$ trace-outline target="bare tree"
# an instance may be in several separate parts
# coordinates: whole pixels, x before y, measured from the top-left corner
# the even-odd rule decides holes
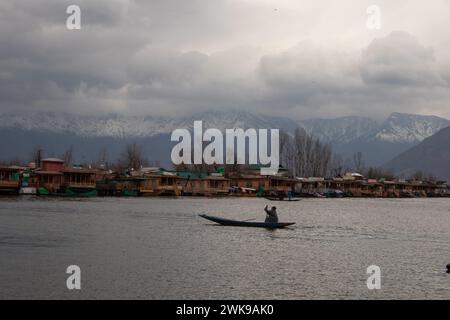
[[[321,143],[319,140],[310,135],[302,128],[298,128],[294,133],[294,137],[290,137],[289,135],[280,135],[280,151],[281,163],[291,171],[296,176],[325,176],[329,173],[332,156],[331,145]]]
[[[36,168],[40,168],[41,167],[41,163],[43,156],[43,151],[41,147],[39,146],[40,147],[36,147],[31,153],[31,158],[35,163]]]
[[[296,169],[294,165],[294,158],[295,156],[292,143],[293,143],[292,139],[286,132],[282,131],[280,132],[279,145],[280,159],[280,163],[282,166],[291,170],[294,175],[296,174]]]
[[[18,156],[13,156],[15,157],[10,158],[9,162],[7,163],[12,166],[15,165],[22,165],[23,163],[22,159]]]
[[[363,156],[362,152],[355,152],[353,156],[353,160],[354,170],[358,172],[362,172],[364,168],[365,164],[364,163]]]
[[[410,178],[411,180],[420,181],[424,180],[425,176],[424,172],[419,170],[415,172]]]
[[[345,172],[344,161],[341,155],[333,155],[333,156],[331,164],[331,175],[334,177],[342,176]]]
[[[68,150],[65,151],[61,157],[63,161],[64,159],[65,164],[70,165],[72,164],[73,160],[73,156],[74,150],[73,145],[71,145]]]
[[[142,147],[135,142],[131,143],[133,144],[128,144],[126,145],[124,153],[122,155],[122,159],[121,163],[128,168],[137,170],[141,168],[141,166],[145,165],[146,161],[143,155]]]
[[[97,165],[102,167],[105,169],[109,168],[108,167],[108,152],[106,147],[104,147],[100,150],[98,159],[97,164]]]
[[[364,175],[369,179],[375,179],[379,180],[380,179],[393,180],[396,178],[394,174],[391,171],[382,169],[383,168],[372,167],[370,167],[364,171]]]

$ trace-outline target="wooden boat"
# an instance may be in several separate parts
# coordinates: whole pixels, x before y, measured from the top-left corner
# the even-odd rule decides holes
[[[275,223],[257,222],[245,221],[241,221],[222,218],[218,217],[210,216],[203,214],[198,215],[203,218],[217,223],[226,226],[252,227],[266,228],[271,229],[282,228],[295,224],[294,222],[290,222],[282,223],[283,222]]]

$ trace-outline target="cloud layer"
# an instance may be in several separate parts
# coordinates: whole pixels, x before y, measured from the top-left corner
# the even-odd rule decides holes
[[[450,30],[443,25],[439,32],[433,32],[439,23],[443,23],[450,8],[449,1],[437,0],[425,7],[421,1],[380,1],[383,25],[380,31],[366,29],[366,9],[370,2],[352,0],[340,5],[322,1],[312,4],[300,1],[202,0],[182,1],[178,0],[158,1],[122,0],[76,1],[82,11],[82,30],[68,31],[65,26],[66,9],[73,1],[14,1],[0,0],[0,110],[6,112],[18,110],[45,110],[84,113],[116,112],[159,115],[182,114],[220,108],[237,108],[294,118],[329,117],[349,115],[367,115],[382,117],[393,111],[433,114],[450,117]],[[427,15],[418,19],[419,12]]]

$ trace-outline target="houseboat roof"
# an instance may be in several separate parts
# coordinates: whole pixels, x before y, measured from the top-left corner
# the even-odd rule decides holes
[[[263,168],[269,168],[272,166],[269,164],[252,164],[248,167],[250,167],[250,170],[257,170]],[[279,165],[278,168],[279,171],[287,171],[289,170],[281,165]]]
[[[231,179],[228,179],[222,176],[211,176],[211,175],[206,177],[203,179],[208,180],[222,180],[227,181]]]
[[[61,175],[64,173],[57,171],[45,171],[39,170],[34,172],[36,173],[34,174],[43,175]]]
[[[382,186],[383,184],[383,183],[376,181],[353,181],[353,182],[361,184],[367,186]]]
[[[139,171],[146,173],[147,172],[159,172],[168,171],[164,168],[160,167],[142,167]]]
[[[205,172],[201,172],[183,171],[179,171],[175,174],[178,174],[176,175],[183,178],[196,179],[202,179],[207,177],[209,175]]]
[[[288,182],[298,182],[298,180],[294,178],[279,176],[265,176],[267,177],[271,180],[290,181]]]
[[[141,176],[139,177],[148,178],[168,178],[181,179],[183,178],[176,175],[177,174],[159,173],[151,173],[147,174],[143,175],[145,176]]]
[[[357,172],[349,172],[344,175],[346,176],[359,177],[363,177],[363,175]]]
[[[64,160],[63,160],[56,158],[47,158],[40,160],[43,162],[53,162],[64,163]]]
[[[297,177],[296,180],[304,182],[324,182],[325,180],[325,178],[321,177]]]
[[[99,172],[99,171],[94,169],[76,168],[65,168],[61,171],[64,173],[72,173],[89,174],[95,174]]]
[[[266,177],[264,176],[258,175],[242,174],[238,174],[236,175],[230,175],[230,178],[237,179],[266,179]]]
[[[24,167],[14,166],[1,166],[0,164],[0,170],[5,171],[16,171],[25,170],[25,168]]]

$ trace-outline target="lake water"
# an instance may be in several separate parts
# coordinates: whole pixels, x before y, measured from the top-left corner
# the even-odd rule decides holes
[[[445,273],[445,267],[450,261],[450,199],[304,199],[299,202],[271,203],[263,199],[149,198],[94,198],[88,199],[1,197],[0,202],[0,298],[87,299],[103,298],[170,299],[390,299],[450,299],[450,275]],[[277,206],[280,220],[297,222],[293,228],[273,231],[256,228],[242,228],[217,226],[199,217],[200,213],[239,219],[264,218],[263,208],[266,204]],[[77,264],[81,269],[81,290],[68,290],[66,286],[66,267]],[[368,290],[366,270],[371,264],[381,267],[381,290]]]

